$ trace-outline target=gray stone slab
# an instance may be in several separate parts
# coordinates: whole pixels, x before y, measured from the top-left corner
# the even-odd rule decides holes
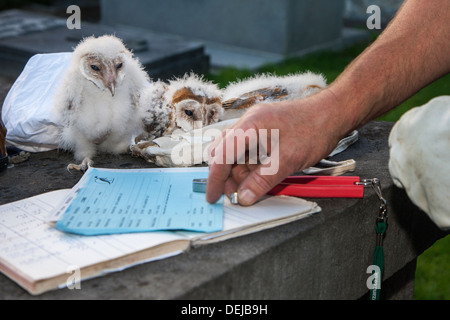
[[[182,36],[190,39],[194,39],[277,54],[288,55],[313,47],[322,47],[326,44],[333,43],[341,37],[342,20],[344,8],[344,0],[329,1],[325,0],[308,1],[302,0],[245,0],[229,0],[187,1],[181,0],[151,1],[129,0],[125,2],[118,0],[101,0],[101,14],[102,20],[105,24],[138,26],[149,30]]]
[[[367,268],[371,263],[376,240],[375,227],[379,202],[374,190],[366,189],[364,199],[313,199],[323,208],[322,212],[307,218],[268,230],[214,244],[194,248],[180,255],[159,261],[144,264],[99,278],[83,281],[80,290],[59,289],[34,298],[5,276],[0,275],[0,299],[287,299],[357,299],[367,297]],[[393,123],[383,122],[372,122],[360,129],[360,139],[346,151],[336,156],[332,160],[356,159],[357,165],[354,175],[364,178],[378,177],[381,181],[383,194],[388,202],[388,227],[384,240],[385,272],[381,298],[412,298],[412,292],[416,257],[445,234],[436,227],[426,215],[413,205],[404,192],[393,185],[387,169],[388,155],[387,138]],[[72,187],[81,177],[79,173],[71,174],[65,168],[72,159],[72,155],[65,152],[52,151],[31,155],[29,160],[0,173],[0,204],[9,202],[56,189]],[[97,167],[128,168],[149,167],[147,162],[126,155],[116,156],[101,155],[95,159]]]
[[[132,50],[144,66],[151,77],[155,79],[166,79],[182,75],[187,72],[193,71],[201,74],[209,71],[209,57],[205,54],[203,45],[197,42],[183,40],[168,36],[164,36],[157,33],[130,27],[112,27],[94,23],[82,22],[80,30],[75,29],[71,30],[66,27],[66,20],[34,13],[18,10],[9,10],[0,13],[0,24],[10,25],[7,33],[0,33],[0,62],[2,66],[0,74],[11,77],[17,77],[31,56],[38,53],[66,52],[71,51],[83,37],[95,35],[113,34],[122,39],[128,48]]]
[[[296,57],[323,50],[338,50],[358,42],[369,42],[370,36],[367,30],[342,28],[343,1],[309,1],[287,0],[273,1],[269,0],[227,1],[216,0],[196,1],[171,0],[163,2],[132,0],[125,2],[117,0],[102,0],[101,5],[102,22],[109,25],[125,25],[138,27],[160,33],[176,35],[184,39],[200,41],[205,46],[205,51],[210,57],[210,63],[213,68],[234,67],[255,70],[269,63],[277,63],[288,57]]]

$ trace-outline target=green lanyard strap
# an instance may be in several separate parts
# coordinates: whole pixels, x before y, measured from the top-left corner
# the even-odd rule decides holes
[[[372,300],[380,300],[381,282],[383,277],[384,267],[384,259],[383,240],[387,227],[387,210],[386,201],[383,197],[381,191],[381,185],[379,179],[374,178],[372,179],[368,179],[362,180],[359,184],[366,186],[372,186],[378,196],[380,201],[379,212],[375,229],[377,237],[376,240],[376,244],[373,257],[373,266],[378,267],[372,269],[373,280],[372,280],[369,298]],[[379,275],[374,273],[379,272]]]

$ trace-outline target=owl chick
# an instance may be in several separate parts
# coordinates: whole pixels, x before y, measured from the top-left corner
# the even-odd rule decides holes
[[[146,147],[153,146],[152,140],[159,137],[169,135],[178,129],[186,132],[212,124],[218,121],[223,112],[221,98],[222,92],[217,85],[205,80],[203,77],[193,73],[186,74],[182,77],[171,80],[167,83],[160,81],[153,82],[141,91],[139,103],[142,115],[146,135],[141,142],[131,147],[132,154],[135,156],[144,156]]]
[[[105,35],[97,38],[93,37],[85,38],[74,50],[71,63],[55,96],[55,111],[61,118],[60,148],[74,152],[75,161],[82,161],[79,165],[69,164],[68,169],[84,170],[93,165],[93,157],[99,152],[117,154],[126,152],[134,137],[140,133],[142,129],[141,119],[138,111],[139,91],[149,83],[148,75],[143,69],[140,63],[124,45],[122,41],[114,36]]]
[[[248,110],[251,106],[261,103],[269,103],[278,101],[300,99],[319,91],[327,86],[325,78],[321,75],[310,72],[302,73],[284,76],[278,76],[267,74],[257,75],[250,78],[231,83],[224,89],[223,100],[223,114],[220,120],[224,120],[238,118]]]
[[[170,80],[168,84],[161,81],[156,81],[142,90],[139,103],[143,114],[144,123],[146,130],[151,138],[156,138],[165,135],[169,135],[176,129],[180,129],[186,132],[195,129],[217,122],[222,113],[221,96],[221,90],[214,84],[208,81],[204,80],[202,76],[191,73],[185,75],[181,78]]]

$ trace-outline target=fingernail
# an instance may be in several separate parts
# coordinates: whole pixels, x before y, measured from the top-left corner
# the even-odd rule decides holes
[[[239,203],[242,205],[251,205],[255,202],[257,201],[256,196],[251,190],[247,189],[242,189],[244,190],[239,191],[238,196]]]

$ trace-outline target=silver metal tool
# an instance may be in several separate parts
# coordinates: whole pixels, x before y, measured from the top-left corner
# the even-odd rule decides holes
[[[202,193],[206,193],[207,178],[201,178],[199,179],[193,179],[193,192]],[[238,199],[238,194],[239,193],[235,192],[231,194],[230,195],[230,202],[233,204],[239,204]]]
[[[193,192],[202,193],[206,193],[207,178],[203,178],[201,179],[194,179],[193,182]]]

